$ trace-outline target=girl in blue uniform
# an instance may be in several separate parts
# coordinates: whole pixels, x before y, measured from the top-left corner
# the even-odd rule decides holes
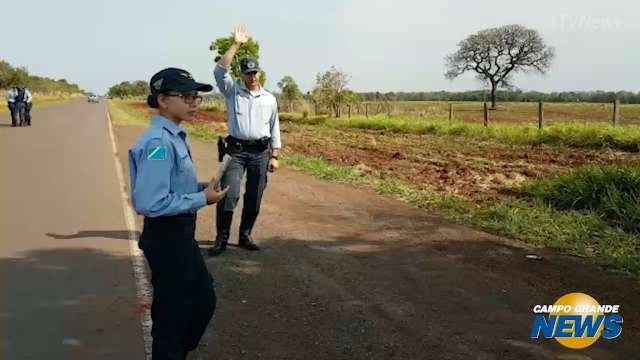
[[[192,118],[202,100],[199,91],[211,91],[213,86],[196,82],[188,71],[169,67],[155,74],[150,81],[151,93],[147,101],[149,106],[158,109],[158,114],[152,118],[148,129],[129,151],[129,158],[132,202],[136,211],[144,216],[144,226],[139,242],[152,272],[153,300],[151,312],[153,341],[152,350],[152,360],[185,359],[188,352],[196,348],[215,310],[216,298],[212,278],[204,262],[195,238],[196,213],[200,208],[217,202],[223,199],[228,189],[219,190],[219,179],[214,178],[206,185],[198,184],[196,172],[185,130],[178,125]]]

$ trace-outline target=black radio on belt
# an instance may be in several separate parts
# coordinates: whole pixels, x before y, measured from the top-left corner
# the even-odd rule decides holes
[[[227,151],[232,152],[243,152],[243,151],[255,153],[263,152],[269,148],[271,139],[270,137],[264,137],[260,139],[254,140],[242,140],[229,136],[225,139],[227,146]]]
[[[218,156],[219,162],[222,162],[224,157],[224,155],[228,153],[227,145],[223,137],[219,136],[218,139],[217,145],[218,149]]]

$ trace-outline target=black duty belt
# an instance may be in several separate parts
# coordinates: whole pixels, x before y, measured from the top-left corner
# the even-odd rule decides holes
[[[150,217],[145,217],[143,221],[147,224],[170,223],[182,223],[194,221],[198,218],[196,214],[179,214],[177,215],[168,216]]]
[[[262,152],[268,149],[270,145],[271,137],[264,137],[260,139],[254,140],[244,140],[235,138],[229,135],[225,140],[227,145],[227,150],[230,152]]]

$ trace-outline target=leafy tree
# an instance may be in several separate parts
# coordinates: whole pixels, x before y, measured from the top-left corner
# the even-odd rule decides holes
[[[328,107],[332,110],[335,117],[340,117],[340,106],[346,102],[350,92],[346,87],[351,77],[332,66],[331,69],[323,73],[318,73],[316,77],[316,84],[313,91],[313,97],[315,101],[324,106]]]
[[[14,74],[12,82],[12,85],[17,86],[21,86],[23,87],[28,86],[29,80],[29,75],[28,70],[24,67],[19,67],[14,70]]]
[[[30,88],[31,92],[46,93],[79,93],[83,91],[77,86],[79,85],[69,83],[68,81],[64,79],[56,80],[45,77],[30,75],[28,71],[25,67],[19,67],[15,68],[5,61],[0,60],[0,88],[8,88],[14,86],[24,86]]]
[[[14,70],[13,68],[8,62],[4,61],[0,61],[0,88],[5,88],[9,87],[12,83],[14,76]]]
[[[252,57],[259,61],[259,55],[260,47],[259,43],[252,38],[250,38],[247,42],[242,45],[236,54],[231,65],[231,74],[236,78],[240,78],[240,69],[239,60],[245,57]],[[234,38],[233,34],[227,37],[221,37],[212,42],[209,47],[209,50],[217,52],[218,56],[222,57],[233,44],[234,42]],[[263,86],[266,81],[266,73],[261,69],[260,81]]]
[[[139,80],[132,83],[133,93],[137,96],[141,96],[148,95],[150,91],[149,84],[145,81]]]
[[[125,81],[111,87],[108,92],[109,96],[114,97],[122,98],[147,95],[149,92],[148,84],[144,81],[140,80],[132,83],[127,81]]]
[[[294,79],[290,76],[286,76],[277,84],[280,89],[282,94],[282,98],[287,101],[289,105],[302,98],[302,95],[297,84]]]

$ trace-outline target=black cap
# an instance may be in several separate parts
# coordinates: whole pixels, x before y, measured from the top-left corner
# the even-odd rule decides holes
[[[176,68],[165,68],[151,77],[150,84],[151,95],[148,96],[147,101],[148,105],[153,108],[158,108],[159,105],[157,95],[163,93],[171,91],[181,92],[198,91],[208,92],[213,90],[212,85],[196,82],[188,71]]]
[[[151,94],[157,94],[171,91],[182,92],[197,91],[208,92],[213,90],[212,85],[196,82],[191,74],[186,70],[175,68],[167,68],[155,74],[150,81]]]
[[[253,72],[257,72],[261,70],[258,62],[256,59],[249,57],[245,57],[240,60],[240,70],[242,74],[245,74]]]

